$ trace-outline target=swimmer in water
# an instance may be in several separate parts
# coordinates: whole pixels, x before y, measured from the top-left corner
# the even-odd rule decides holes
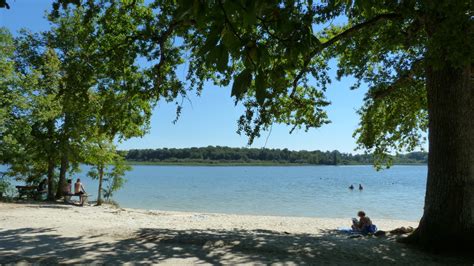
[[[363,188],[361,184],[359,184],[359,190],[363,190]]]

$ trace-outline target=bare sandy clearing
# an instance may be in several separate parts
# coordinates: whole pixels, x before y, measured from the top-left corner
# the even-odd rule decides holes
[[[462,258],[437,256],[419,251],[398,243],[389,237],[373,237],[351,238],[334,230],[338,227],[347,226],[351,219],[337,219],[239,215],[153,211],[130,209],[116,209],[110,206],[94,207],[78,207],[66,205],[44,204],[22,204],[0,203],[0,263],[32,262],[53,263],[162,263],[185,264],[206,263],[210,264],[229,263],[287,263],[291,264],[310,263],[335,264],[378,264],[382,263],[409,264],[472,264],[472,260]],[[391,220],[379,220],[373,217],[374,221],[380,229],[388,230],[402,226],[417,226],[414,222]]]

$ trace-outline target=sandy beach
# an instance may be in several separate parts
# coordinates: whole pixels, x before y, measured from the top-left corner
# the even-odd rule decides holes
[[[251,264],[256,263],[275,264],[379,264],[383,263],[400,264],[473,264],[466,258],[439,256],[420,251],[395,242],[394,236],[352,238],[348,235],[337,231],[337,227],[347,227],[350,223],[350,217],[343,219],[265,216],[159,211],[117,208],[110,206],[91,206],[81,207],[57,204],[9,203],[0,203],[0,263],[109,263],[113,264],[130,262],[135,263],[200,264]],[[417,226],[416,222],[393,220],[382,220],[372,217],[375,224],[382,230],[389,230],[402,226]]]

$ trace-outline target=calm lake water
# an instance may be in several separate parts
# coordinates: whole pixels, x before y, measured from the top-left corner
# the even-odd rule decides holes
[[[363,209],[373,218],[401,219],[416,221],[421,218],[423,206],[426,182],[427,166],[395,166],[390,169],[377,172],[370,166],[226,166],[134,166],[132,171],[127,173],[127,182],[122,190],[116,192],[114,199],[123,207],[162,210],[227,213],[244,214],[321,217],[341,218],[354,217],[357,211]],[[87,191],[93,195],[92,200],[97,194],[97,182],[85,177],[88,167],[84,166],[83,173],[76,175],[82,179]],[[357,189],[359,182],[364,186],[363,192]],[[356,187],[352,192],[348,187],[352,184]]]

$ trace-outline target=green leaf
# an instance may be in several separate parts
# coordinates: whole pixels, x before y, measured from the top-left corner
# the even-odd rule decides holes
[[[258,63],[258,58],[257,47],[255,46],[253,46],[248,49],[248,53],[251,59],[254,63]]]
[[[193,5],[193,13],[195,17],[198,17],[200,15],[201,9],[201,5],[200,0],[194,0]]]
[[[250,85],[252,78],[252,74],[250,70],[249,69],[245,69],[239,74],[237,76],[234,80],[234,82],[232,88],[231,96],[235,96],[237,99],[241,99],[244,93],[246,93]]]
[[[200,48],[198,54],[201,56],[205,55],[207,53],[213,49],[215,49],[217,43],[219,42],[220,38],[220,34],[221,30],[217,28],[213,28],[209,34],[209,35],[205,41],[205,42],[201,49]]]
[[[255,4],[256,1],[249,1],[249,4],[246,6],[246,10],[243,15],[243,19],[244,25],[249,26],[255,25],[257,21],[256,13]]]
[[[220,50],[220,46],[215,46],[210,50],[208,56],[207,54],[206,60],[210,66],[212,66],[217,63],[220,59],[221,52]]]
[[[228,65],[229,55],[229,54],[226,48],[222,44],[218,46],[219,54],[220,54],[218,60],[217,59],[217,64],[216,66],[218,71],[223,72],[225,71]]]
[[[226,27],[225,27],[222,34],[222,41],[225,46],[230,50],[238,49],[241,45],[240,41],[231,30]]]
[[[183,0],[178,4],[180,4],[178,10],[177,8],[176,14],[175,14],[177,18],[182,19],[189,15],[193,10],[194,6],[194,4],[193,0]]]
[[[261,73],[259,73],[256,77],[255,82],[256,98],[257,102],[261,105],[263,105],[267,95],[266,94],[266,83],[264,75]]]

